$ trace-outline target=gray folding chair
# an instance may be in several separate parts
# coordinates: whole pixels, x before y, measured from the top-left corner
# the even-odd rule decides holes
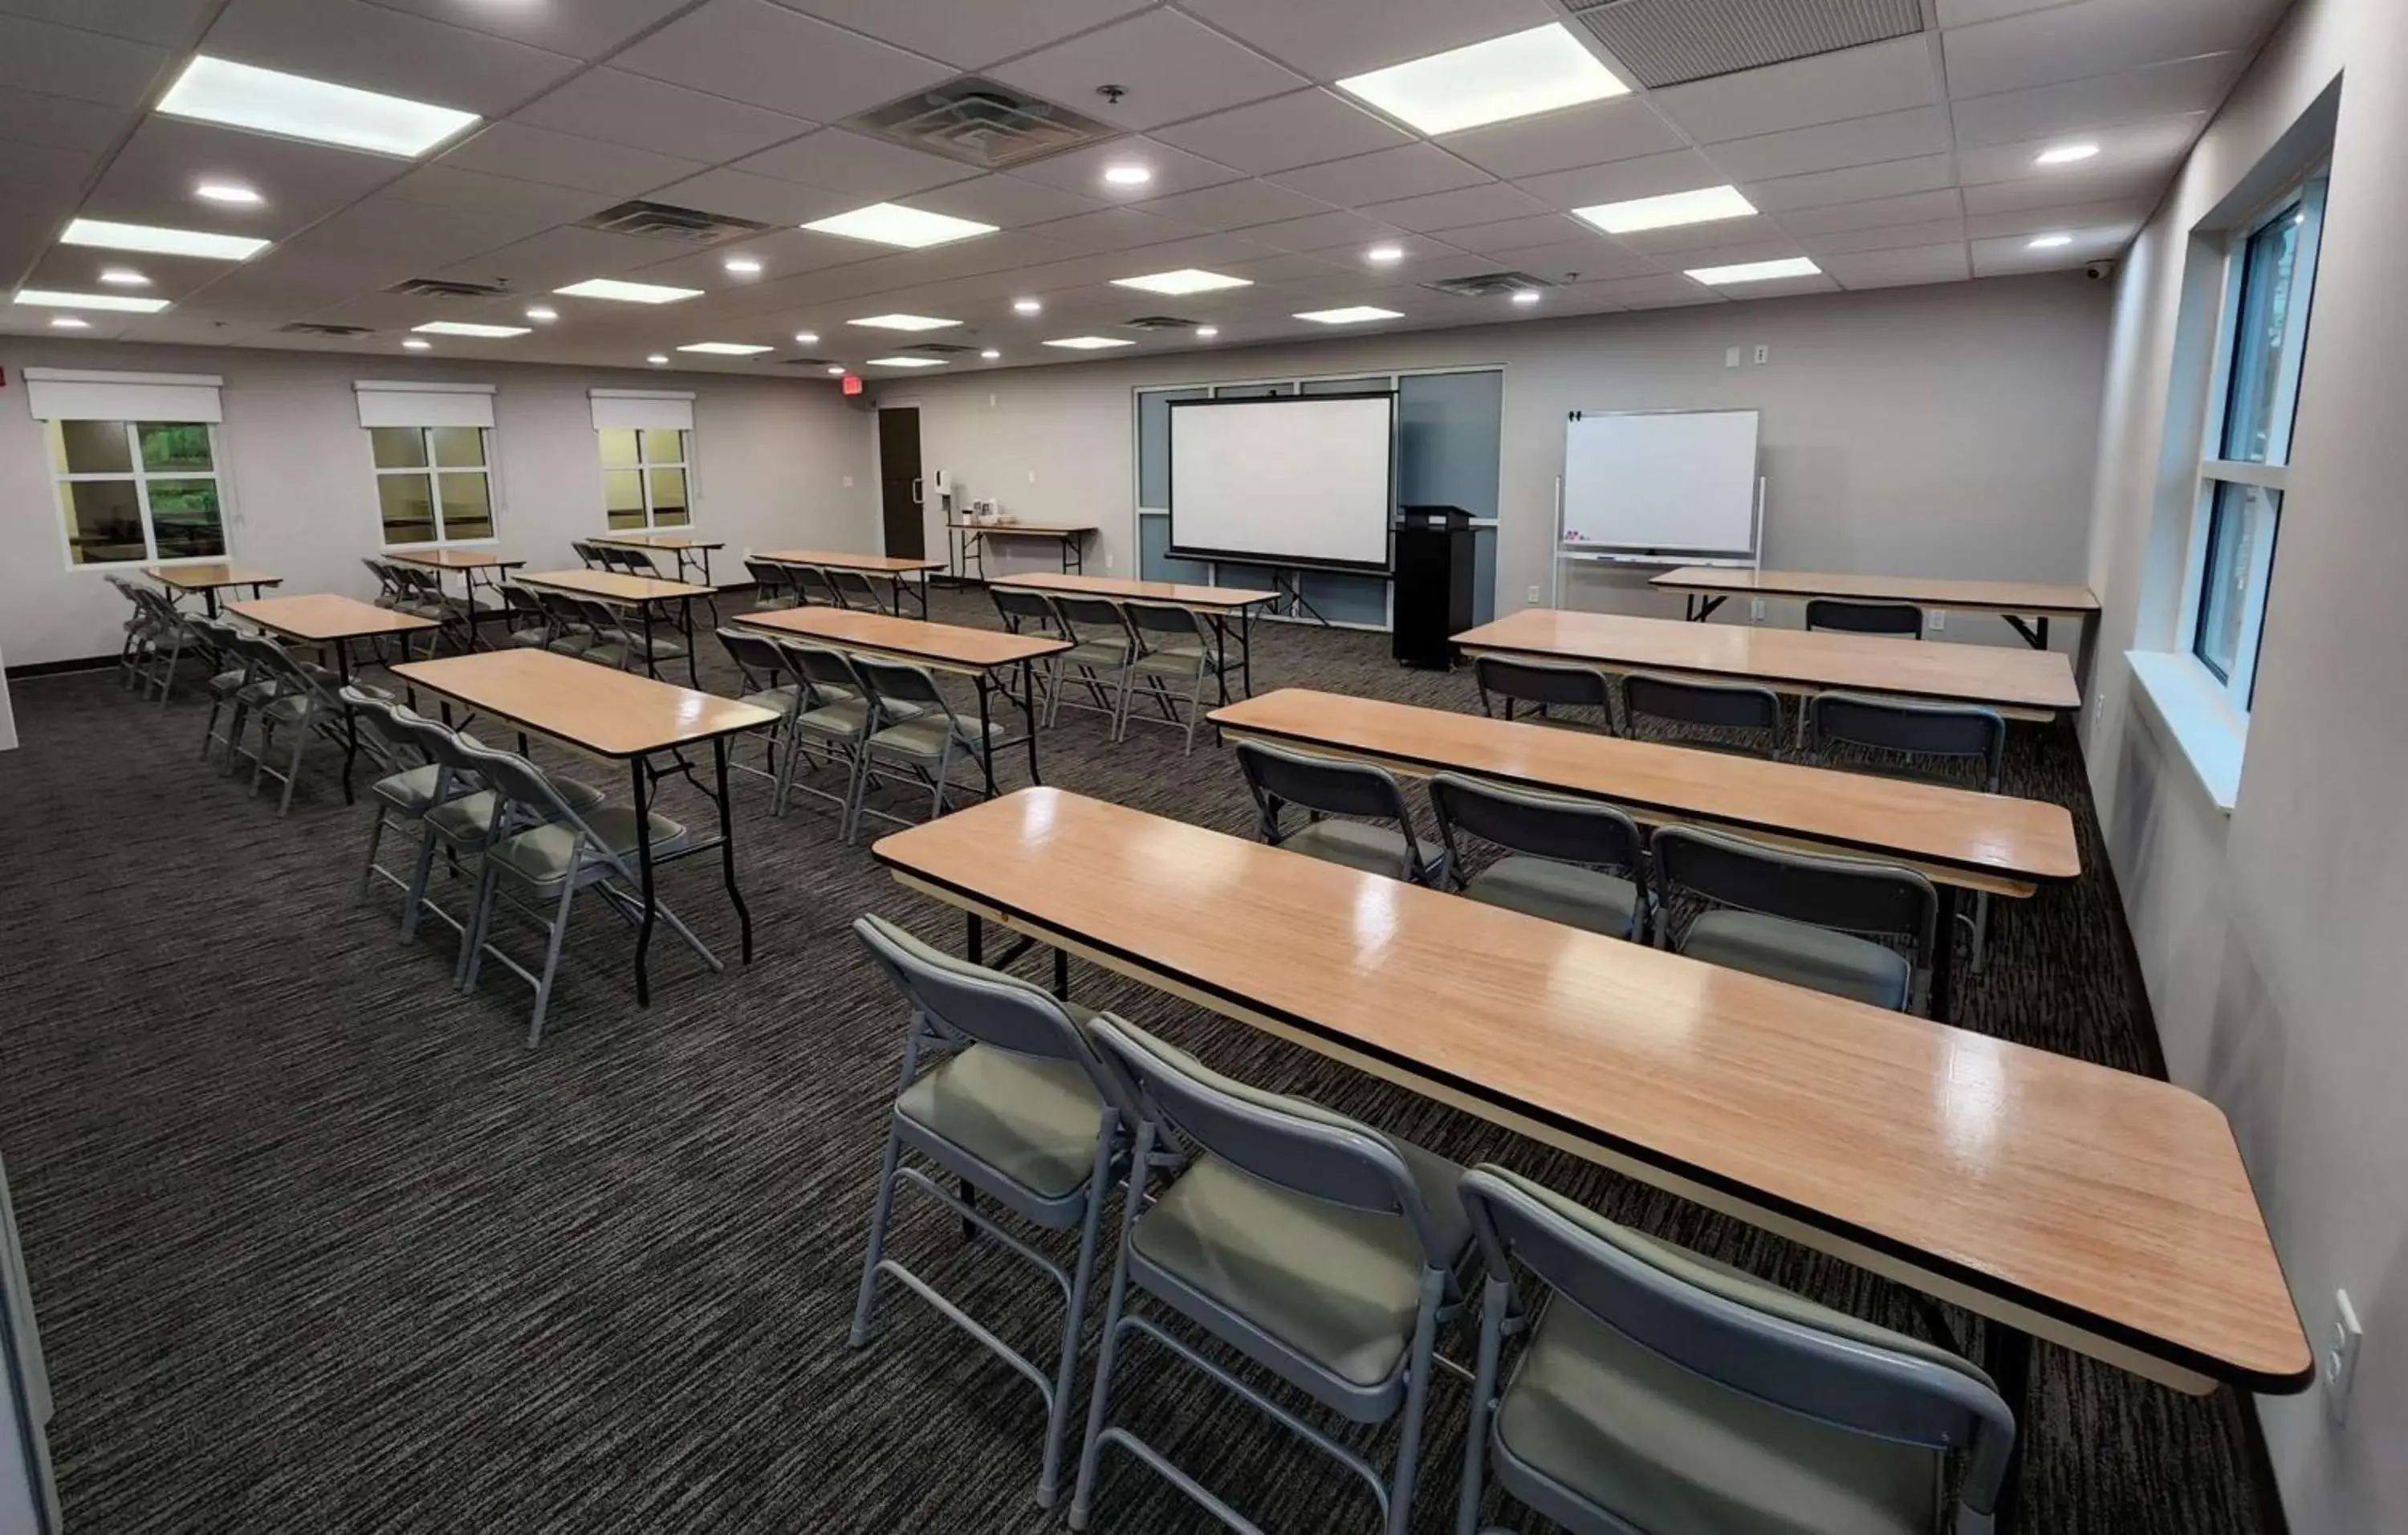
[[[377,754],[394,770],[372,785],[367,797],[373,819],[354,902],[366,900],[374,881],[380,879],[405,892],[401,934],[406,942],[415,938],[420,913],[430,911],[456,931],[465,933],[466,916],[455,917],[427,898],[438,838],[462,850],[470,850],[492,821],[495,797],[471,775],[449,768],[439,743],[456,733],[395,702],[346,686],[338,696],[366,728],[366,738],[378,743]],[[380,865],[378,855],[387,828],[419,838],[412,872],[407,879]]]
[[[1882,775],[2000,793],[2007,722],[1997,711],[1977,706],[1929,702],[1832,691],[1808,698],[1800,726],[1828,759],[1829,745],[1845,745],[1891,754],[1869,769]],[[1984,964],[1991,895],[1979,891],[1970,912],[1960,911],[1957,919],[1967,925],[1971,941],[1971,968],[1978,974]],[[1945,764],[1972,763],[1975,772],[1926,771],[1923,763],[1930,758]],[[1864,764],[1827,761],[1826,766],[1857,768]]]
[[[501,587],[509,632],[508,638],[510,646],[522,648],[546,648],[552,637],[551,622],[546,610],[537,594],[529,589],[511,583]]]
[[[1083,1530],[1092,1513],[1097,1462],[1107,1442],[1125,1447],[1234,1529],[1256,1527],[1128,1428],[1108,1425],[1111,1390],[1125,1333],[1146,1335],[1352,1471],[1369,1487],[1388,1535],[1408,1528],[1439,1327],[1461,1316],[1470,1233],[1455,1189],[1462,1171],[1454,1163],[1304,1099],[1265,1092],[1220,1075],[1182,1052],[1107,1013],[1090,1024],[1091,1038],[1138,1088],[1143,1113],[1132,1159],[1122,1241],[1110,1284],[1094,1390],[1069,1524]],[[1384,1479],[1375,1464],[1130,1305],[1140,1295],[1182,1317],[1240,1355],[1355,1425],[1399,1424],[1394,1466]],[[1157,1197],[1143,1197],[1155,1172],[1171,1179]]]
[[[891,613],[890,605],[875,581],[860,570],[844,567],[825,567],[821,570],[822,578],[836,595],[839,605],[859,610],[881,613]]]
[[[661,580],[661,573],[652,557],[648,552],[630,547],[609,545],[596,545],[596,552],[602,558],[605,568],[630,575]]]
[[[1047,724],[1054,724],[1072,684],[1083,688],[1093,702],[1068,702],[1069,707],[1103,713],[1115,720],[1113,739],[1120,739],[1119,720],[1121,701],[1128,685],[1130,665],[1140,647],[1123,606],[1110,598],[1065,594],[1052,598],[1062,637],[1071,641],[1071,648],[1043,659],[1047,682]]]
[[[842,595],[837,589],[824,567],[810,565],[792,566],[796,594],[802,605],[808,606],[814,602],[826,606],[840,608],[845,606]]]
[[[1103,1208],[1126,1169],[1138,1113],[1133,1091],[1106,1065],[1083,1029],[1093,1011],[1055,998],[1036,985],[938,951],[882,919],[865,915],[853,928],[911,1007],[902,1069],[880,1170],[850,1345],[860,1349],[870,1340],[881,1275],[893,1276],[1037,1386],[1047,1409],[1037,1502],[1052,1508],[1057,1496],[1082,1330],[1094,1277]],[[966,1224],[1050,1277],[1064,1294],[1058,1359],[1051,1376],[884,1250],[897,1185],[907,1183],[925,1192]],[[1038,1228],[1079,1232],[1077,1258],[1067,1268],[1002,1227],[979,1206],[980,1194]],[[907,1149],[959,1182],[958,1198],[921,1169],[900,1163]]]
[[[1920,638],[1924,628],[1924,613],[1921,608],[1906,603],[1813,597],[1805,603],[1805,625],[1810,631],[1851,633]]]
[[[1059,624],[1052,604],[1045,593],[1030,589],[991,585],[986,589],[1008,631],[1014,633],[1031,633],[1050,638],[1058,636]]]
[[[594,628],[580,599],[571,595],[545,588],[529,588],[533,599],[546,615],[548,638],[544,640],[544,648],[562,654],[580,656],[605,638]]]
[[[137,684],[145,654],[156,626],[156,618],[142,598],[142,589],[120,575],[105,574],[103,579],[127,599],[132,610],[122,622],[122,639],[119,660],[119,681],[129,690]]]
[[[754,587],[753,610],[760,611],[787,610],[800,605],[800,597],[795,587],[792,571],[783,566],[748,557],[742,563]]]
[[[1640,719],[1653,719],[1682,727],[1671,732],[1673,742],[1683,746],[1744,755],[1776,757],[1784,739],[1780,698],[1770,688],[1751,684],[1710,682],[1636,672],[1625,676],[1623,689],[1626,726],[1635,735]],[[1701,729],[1718,733],[1708,737],[1693,733]]]
[[[195,654],[202,653],[189,626],[190,620],[162,593],[137,585],[127,588],[146,621],[143,633],[144,643],[137,652],[136,675],[146,697],[153,684],[157,687],[160,706],[164,710],[170,698],[178,669],[190,644]]]
[[[307,746],[312,739],[341,720],[341,706],[300,661],[278,644],[255,636],[236,634],[231,643],[251,664],[256,675],[276,683],[273,695],[236,714],[236,731],[245,711],[258,723],[259,741],[251,785],[254,796],[265,778],[275,778],[283,784],[278,810],[279,818],[288,815]],[[278,730],[286,731],[290,749],[281,768],[270,765]]]
[[[1192,610],[1172,604],[1130,599],[1121,603],[1139,648],[1123,672],[1119,718],[1114,739],[1122,740],[1132,719],[1166,724],[1182,730],[1183,753],[1192,753],[1196,728],[1202,715],[1202,696],[1206,681],[1215,673],[1219,652],[1204,624]],[[1132,701],[1140,683],[1161,715],[1159,719],[1133,712]],[[1179,683],[1184,683],[1185,713],[1180,710]]]
[[[777,646],[788,670],[804,691],[788,723],[773,815],[783,816],[792,793],[798,791],[830,802],[838,808],[840,836],[851,840],[857,778],[865,767],[863,748],[876,715],[867,691],[848,656],[831,648],[795,640],[780,640]],[[843,770],[843,790],[837,794],[802,782],[804,768],[823,762]],[[910,718],[918,710],[898,701],[892,709],[896,719]]]
[[[1656,944],[1701,960],[1897,1011],[1914,1011],[1920,1001],[1921,983],[1936,957],[1937,895],[1924,876],[1906,868],[1789,852],[1698,827],[1669,825],[1656,828],[1649,846],[1662,911],[1656,926]],[[1676,899],[1685,895],[1709,905],[1674,934]]]
[[[232,773],[242,730],[250,711],[265,705],[281,690],[280,683],[243,647],[244,634],[225,620],[195,616],[190,621],[195,632],[217,655],[220,668],[206,683],[211,699],[200,753],[205,765],[213,743],[227,747],[226,772]],[[217,725],[222,714],[228,719],[228,729],[222,735]]]
[[[1441,772],[1430,780],[1430,796],[1457,891],[1474,900],[1626,940],[1641,940],[1647,913],[1642,834],[1627,815],[1611,806]],[[1469,875],[1458,834],[1476,838],[1507,851],[1475,874]]]
[[[605,559],[601,546],[583,540],[572,540],[570,547],[584,567],[608,569],[611,567]]]
[[[1496,714],[1492,699],[1502,699],[1504,719],[1513,720],[1516,702],[1530,706],[1537,717],[1551,724],[1586,724],[1581,718],[1563,719],[1550,711],[1564,709],[1594,709],[1597,712],[1595,727],[1609,735],[1614,734],[1611,681],[1602,671],[1580,666],[1485,654],[1474,657],[1474,675],[1484,714]]]
[[[1972,1535],[1988,1529],[2011,1464],[2016,1424],[1986,1373],[1943,1349],[1823,1306],[1710,1259],[1621,1227],[1508,1169],[1484,1163],[1459,1184],[1484,1270],[1479,1346],[1455,1531],[1476,1530],[1487,1470],[1505,1492],[1564,1529],[1586,1535],[1711,1535],[1779,1529],[1788,1535]],[[1502,1361],[1508,1339],[1522,1344],[1509,1370]]]
[[[1321,859],[1399,880],[1437,886],[1443,879],[1447,860],[1442,847],[1426,852],[1413,832],[1410,811],[1395,777],[1377,766],[1312,756],[1249,739],[1237,744],[1236,754],[1257,810],[1259,834],[1265,842]],[[1282,825],[1282,811],[1291,803],[1307,812],[1307,824],[1290,830]]]
[[[781,717],[765,739],[766,768],[752,768],[737,762],[731,750],[730,766],[777,782],[784,753],[787,729],[805,694],[799,682],[781,682],[788,663],[776,642],[748,631],[722,627],[714,632],[738,672],[739,700],[776,711]]]
[[[942,815],[949,788],[951,769],[957,759],[986,768],[996,748],[1007,740],[1003,724],[990,719],[982,740],[979,720],[962,714],[945,696],[933,675],[921,666],[864,656],[853,657],[854,671],[867,688],[875,715],[862,742],[848,827],[856,827],[866,812],[902,825],[909,821],[866,806],[867,788],[881,761],[903,768],[931,788],[930,820]]]

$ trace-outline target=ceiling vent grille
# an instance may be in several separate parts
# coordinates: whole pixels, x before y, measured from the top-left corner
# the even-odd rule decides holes
[[[1566,0],[1567,8],[1643,87],[1661,88],[1914,34],[1924,29],[1921,0]]]
[[[988,170],[1005,169],[1116,136],[1119,129],[988,79],[968,75],[916,93],[857,116],[844,125],[892,141]]]
[[[978,349],[968,345],[937,342],[917,342],[900,348],[900,351],[934,356],[947,356],[972,352]]]
[[[354,325],[301,322],[295,322],[280,326],[279,331],[283,334],[305,335],[331,337],[355,337],[374,334],[371,327]]]
[[[1186,318],[1156,315],[1138,317],[1123,323],[1124,328],[1144,331],[1170,331],[1195,329],[1198,322]]]
[[[508,295],[509,290],[506,285],[481,283],[426,278],[412,278],[389,287],[385,292],[408,296],[443,298],[488,298]]]
[[[773,227],[767,223],[669,205],[634,200],[610,207],[579,222],[579,226],[610,233],[708,246],[759,235]]]
[[[1531,275],[1516,271],[1502,271],[1428,281],[1421,285],[1428,290],[1460,297],[1480,298],[1507,296],[1523,292],[1533,292],[1548,288],[1551,284]]]
[[[829,357],[809,356],[793,356],[774,359],[778,366],[810,366],[824,368],[837,365],[837,360]]]

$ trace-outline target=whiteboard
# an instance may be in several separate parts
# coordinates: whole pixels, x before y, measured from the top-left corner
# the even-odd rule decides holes
[[[1759,412],[1754,410],[1658,411],[1584,415],[1567,421],[1560,541],[1567,552],[1584,546],[1608,550],[1752,555],[1756,552],[1757,445]]]
[[[1385,571],[1389,567],[1395,395],[1381,394],[1170,402],[1169,409],[1169,556]]]

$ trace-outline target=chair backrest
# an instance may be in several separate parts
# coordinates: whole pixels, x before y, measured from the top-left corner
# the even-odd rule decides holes
[[[736,629],[723,627],[716,630],[717,637],[740,673],[746,692],[757,692],[776,685],[778,677],[787,668],[784,657],[778,646],[764,637]]]
[[[1489,696],[1543,706],[1593,707],[1604,711],[1611,728],[1611,684],[1603,673],[1586,667],[1483,654],[1474,659],[1474,674],[1484,713],[1489,711]]]
[[[1924,626],[1924,612],[1919,607],[1903,603],[1814,597],[1805,603],[1805,621],[1808,630],[1897,636],[1919,639]]]
[[[360,562],[379,582],[379,595],[388,604],[400,596],[400,587],[393,567],[384,562],[364,556]]]
[[[593,628],[596,635],[608,639],[630,640],[632,637],[627,627],[623,611],[615,605],[595,597],[571,596],[567,599],[585,624]]]
[[[858,695],[866,694],[867,690],[850,657],[843,653],[824,646],[789,639],[777,642],[789,670],[801,679],[816,698],[821,686],[832,685]]]
[[[1634,822],[1624,812],[1607,804],[1526,790],[1451,773],[1434,775],[1428,792],[1453,863],[1458,829],[1512,852],[1571,863],[1637,872],[1642,868],[1642,837]]]
[[[956,713],[931,673],[922,667],[910,663],[859,655],[853,657],[853,671],[873,699],[912,704],[953,719]]]
[[[533,599],[555,626],[586,627],[586,621],[582,609],[575,598],[568,594],[540,587],[529,589]]]
[[[1841,692],[1826,692],[1810,696],[1806,704],[1808,726],[1818,739],[1921,755],[1979,759],[1984,765],[1984,788],[1995,794],[2000,786],[2007,731],[2005,720],[1995,710],[1978,706],[1926,702]]]
[[[1781,724],[1779,696],[1769,688],[1753,684],[1709,682],[1634,671],[1624,679],[1625,705],[1629,715],[1658,718],[1698,726],[1768,730],[1778,739]]]
[[[1410,813],[1397,780],[1383,768],[1369,764],[1311,756],[1257,741],[1239,741],[1235,751],[1243,775],[1257,802],[1274,821],[1279,804],[1292,803],[1310,811],[1392,822],[1410,829]]]
[[[573,552],[587,568],[607,567],[599,546],[586,540],[572,540],[570,546]]]
[[[623,877],[633,878],[633,866],[619,856],[567,803],[542,769],[523,755],[495,749],[450,732],[449,758],[439,755],[437,759],[473,773],[494,792],[498,800],[525,811],[526,818],[568,826],[577,834],[580,855],[568,870],[572,877],[580,864],[602,863]],[[496,804],[496,825],[501,824],[503,805]]]
[[[843,607],[843,598],[829,578],[826,570],[823,567],[805,565],[791,567],[798,595],[807,601],[811,599],[814,588],[819,595],[819,600],[827,605]]]
[[[506,609],[514,614],[539,619],[547,616],[545,608],[535,592],[513,582],[504,585],[501,590]]]
[[[1023,632],[1025,626],[1033,624],[1037,632],[1050,634],[1058,624],[1054,608],[1044,592],[990,584],[989,594],[1007,628],[1015,633]]]
[[[742,563],[759,595],[765,597],[773,596],[792,587],[793,581],[790,571],[784,567],[747,556]]]
[[[1656,829],[1648,846],[1660,890],[1667,900],[1684,889],[1721,905],[1841,931],[1903,938],[1915,943],[1918,960],[1927,962],[1934,951],[1938,904],[1935,891],[1924,875],[1901,867],[1815,855],[1769,847],[1705,828],[1667,825]]]
[[[1119,604],[1138,638],[1151,649],[1160,649],[1165,641],[1187,640],[1201,645],[1205,638],[1204,627],[1193,610],[1179,605],[1132,598]]]
[[[600,545],[608,566],[629,574],[658,579],[660,573],[651,554],[647,552],[628,547]]]
[[[1381,1132],[1305,1099],[1267,1092],[1214,1072],[1193,1056],[1108,1012],[1090,1024],[1091,1037],[1136,1085],[1146,1117],[1254,1178],[1346,1209],[1400,1216],[1412,1227],[1428,1267],[1445,1270],[1454,1260],[1400,1151]]]
[[[1062,624],[1064,637],[1074,643],[1099,642],[1127,646],[1134,642],[1129,620],[1121,604],[1108,597],[1061,594],[1054,596],[1054,607]]]
[[[406,724],[402,716],[419,719],[407,708],[389,699],[377,697],[347,683],[338,690],[340,701],[386,745],[382,754],[397,767],[428,759],[418,734]]]
[[[1466,1175],[1459,1185],[1497,1303],[1498,1286],[1510,1293],[1519,1267],[1604,1327],[1722,1388],[1840,1429],[1962,1456],[1956,1499],[1982,1516],[1994,1511],[2015,1437],[2014,1414],[1985,1373],[1943,1349],[1811,1304],[1774,1287],[1730,1274],[1616,1225],[1505,1169],[1484,1163]]]
[[[864,572],[842,567],[823,567],[822,575],[843,606],[869,611],[885,612],[887,608],[875,583]]]

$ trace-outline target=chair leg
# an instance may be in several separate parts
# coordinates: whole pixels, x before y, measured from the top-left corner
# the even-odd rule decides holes
[[[1408,1365],[1410,1372],[1399,1434],[1399,1444],[1388,1499],[1386,1535],[1406,1535],[1417,1477],[1422,1437],[1432,1370],[1437,1319],[1446,1276],[1436,1270],[1427,1270],[1424,1277],[1423,1296]]]
[[[365,902],[369,892],[380,841],[386,825],[385,808],[381,798],[371,794],[372,811],[371,832],[362,870],[355,894],[355,904]]]
[[[1182,755],[1192,755],[1196,728],[1202,713],[1201,699],[1208,670],[1199,670],[1188,701]]]
[[[1092,1511],[1092,1500],[1119,1341],[1120,1326],[1127,1291],[1127,1231],[1126,1223],[1107,1291],[1107,1303],[1086,1427],[1068,1523],[1073,1530],[1086,1529]],[[1131,1162],[1132,1170],[1123,1198],[1132,1206],[1141,1203],[1150,1136],[1141,1135],[1140,1155]]]
[[[890,1123],[890,1130],[886,1140],[876,1190],[862,1277],[856,1299],[856,1307],[848,1341],[850,1348],[859,1349],[869,1341],[876,1300],[877,1281],[885,1234],[891,1218],[901,1140]]]
[[[1092,1284],[1103,1209],[1110,1181],[1114,1129],[1108,1122],[1099,1137],[1088,1185],[1088,1202],[1060,1339],[1060,1355],[1049,1413],[1037,1499],[1040,1507],[1052,1508],[1058,1498],[1064,1433],[1067,1428],[1084,1312]]]
[[[577,887],[574,877],[563,877],[561,897],[549,929],[545,960],[538,983],[524,1047],[530,1051],[538,1048],[553,985],[571,906]]]
[[[437,850],[437,836],[422,820],[422,839],[406,895],[406,905],[401,932],[401,942],[408,943],[415,940],[434,862]],[[458,968],[455,964],[455,982]]]
[[[289,812],[303,756],[309,739],[311,726],[306,719],[294,724],[292,751],[285,775],[278,812],[280,818],[285,818]]]
[[[1511,1294],[1509,1285],[1491,1278],[1484,1282],[1479,1343],[1465,1434],[1465,1446],[1455,1535],[1476,1535],[1487,1446],[1488,1427],[1502,1343],[1502,1322]]]

